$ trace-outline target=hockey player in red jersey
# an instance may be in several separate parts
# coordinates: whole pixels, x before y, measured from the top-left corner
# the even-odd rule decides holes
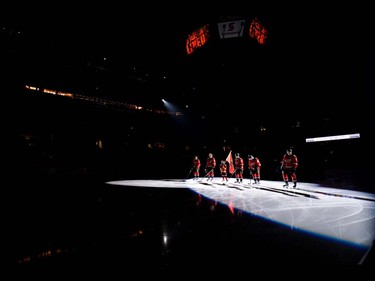
[[[206,164],[205,169],[207,180],[211,180],[212,182],[214,175],[214,170],[216,166],[216,160],[213,155],[212,153],[209,153],[208,157],[206,161]]]
[[[193,176],[195,180],[199,179],[199,173],[201,164],[200,160],[198,156],[194,156],[193,162],[193,166],[192,170],[193,172]]]
[[[241,182],[242,184],[243,178],[244,163],[243,158],[241,158],[239,153],[238,153],[235,154],[234,164],[235,172],[236,182],[240,183]]]
[[[228,182],[227,169],[227,165],[225,160],[222,160],[220,166],[220,171],[223,183]]]
[[[282,173],[282,177],[284,181],[285,182],[284,187],[288,188],[289,184],[288,185],[289,178],[293,183],[293,188],[296,188],[297,184],[297,179],[296,170],[298,166],[298,161],[297,156],[293,154],[292,148],[288,148],[290,149],[287,149],[286,154],[283,156],[281,166]]]
[[[260,169],[261,165],[260,160],[252,155],[248,155],[248,166],[250,174],[254,181],[254,184],[259,184],[260,182]]]

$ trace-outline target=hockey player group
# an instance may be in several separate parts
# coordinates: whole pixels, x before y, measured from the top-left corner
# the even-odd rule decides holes
[[[289,182],[293,182],[293,188],[297,188],[297,176],[296,172],[298,165],[298,161],[297,156],[293,154],[292,148],[288,148],[283,156],[281,163],[281,172],[284,183],[284,187],[289,188]],[[232,163],[228,163],[228,160],[221,160],[219,165],[220,175],[224,184],[229,181],[228,172],[228,166],[233,165],[230,169],[230,177],[235,176],[235,183],[242,183],[244,178],[244,174],[245,162],[239,153],[235,153],[235,157]],[[252,155],[248,155],[247,166],[250,174],[251,184],[260,185],[260,174],[261,164],[260,160]],[[212,153],[209,153],[205,163],[204,176],[203,178],[208,181],[212,181],[215,175],[216,164],[216,160]],[[193,166],[191,170],[194,180],[200,179],[200,174],[201,162],[198,156],[195,156],[193,160]]]

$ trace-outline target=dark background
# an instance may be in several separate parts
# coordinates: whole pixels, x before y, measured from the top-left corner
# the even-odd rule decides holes
[[[355,168],[373,154],[371,139],[374,127],[373,104],[374,45],[371,18],[355,13],[294,13],[266,14],[263,10],[257,14],[241,16],[140,16],[136,15],[109,20],[95,19],[60,21],[56,20],[9,23],[3,25],[1,34],[4,81],[4,94],[11,131],[12,149],[20,159],[16,161],[23,171],[73,169],[90,170],[109,170],[121,177],[182,177],[189,169],[193,155],[198,154],[202,160],[212,151],[218,160],[225,159],[229,151],[240,152],[245,159],[248,154],[256,154],[264,163],[264,177],[278,178],[274,170],[287,148],[292,145],[300,158],[302,178],[324,180],[325,176],[322,167],[336,168]],[[26,90],[25,85],[73,93],[95,98],[105,98],[165,111],[161,98],[171,102],[184,115],[176,116],[127,110],[118,106],[53,96]],[[220,40],[216,26],[217,22],[245,18],[247,27],[256,16],[268,31],[266,44],[260,45],[245,32],[244,37]],[[187,35],[204,24],[210,24],[210,37],[208,43],[190,55],[186,55],[185,42]],[[362,139],[311,144],[305,144],[305,138],[349,133],[360,133]],[[98,149],[97,140],[102,140],[103,147]],[[346,159],[354,154],[358,160]],[[362,163],[359,169],[367,169]]]
[[[47,259],[48,266],[76,265],[85,260],[85,268],[100,264],[107,255],[112,257],[105,264],[113,269],[125,257],[115,251],[118,246],[132,254],[140,251],[148,256],[147,264],[161,257],[160,263],[172,263],[173,258],[193,253],[192,247],[175,246],[176,255],[163,253],[153,239],[160,222],[172,218],[166,225],[170,227],[178,225],[169,210],[177,206],[159,206],[156,202],[182,202],[175,215],[188,227],[179,234],[184,235],[176,245],[198,242],[201,231],[207,236],[199,246],[206,245],[208,251],[227,240],[236,241],[238,232],[242,236],[234,246],[237,250],[248,237],[247,225],[270,227],[263,222],[228,216],[226,207],[212,214],[209,200],[204,200],[203,210],[196,211],[195,198],[181,199],[179,194],[145,191],[140,194],[109,188],[104,183],[109,180],[167,178],[184,179],[188,177],[194,155],[198,155],[203,163],[210,152],[219,160],[225,159],[230,151],[238,152],[245,158],[249,154],[259,157],[262,163],[262,180],[281,180],[280,162],[286,148],[292,146],[299,159],[298,181],[319,182],[332,186],[372,192],[374,113],[374,37],[372,17],[367,17],[366,6],[354,12],[351,8],[332,12],[325,9],[312,9],[274,13],[263,10],[244,16],[140,15],[106,18],[96,16],[65,20],[53,13],[42,19],[38,13],[34,18],[2,23],[0,32],[1,48],[4,147],[7,189],[12,195],[8,202],[15,217],[11,219],[12,259],[19,262],[24,256],[35,256],[46,249],[64,245],[65,249],[81,249],[76,260],[70,256],[62,263]],[[272,228],[268,232],[297,240],[285,244],[275,241],[267,248],[278,252],[272,261],[276,263],[286,256],[287,248],[296,256],[304,256],[306,262],[335,264],[335,249],[327,256],[310,252],[316,242],[297,238],[296,233]],[[248,37],[219,40],[216,23],[237,18],[246,20],[246,27],[255,16],[269,31],[265,46]],[[208,43],[191,55],[186,55],[185,42],[187,34],[208,23],[212,32]],[[162,97],[174,104],[183,116],[128,109],[113,102],[141,105],[149,109],[165,111]],[[306,144],[306,138],[360,132],[361,139]],[[89,101],[52,95],[26,89],[26,85],[72,93],[93,99]],[[148,226],[151,234],[133,244],[132,232]],[[353,259],[344,251],[336,263],[353,264]],[[250,236],[260,245],[264,233],[250,231]],[[210,225],[194,221],[202,216],[211,221]],[[161,211],[160,217],[155,213],[150,217],[150,208]],[[229,245],[224,243],[226,255],[232,253]],[[182,206],[197,214],[189,217]],[[212,241],[209,236],[219,233],[219,237]],[[307,254],[298,250],[306,246]]]

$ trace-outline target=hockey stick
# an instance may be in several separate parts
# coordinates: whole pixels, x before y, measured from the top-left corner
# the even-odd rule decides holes
[[[210,174],[210,173],[215,169],[213,168],[207,172],[204,176],[205,177],[203,177],[199,180],[200,182]]]
[[[183,181],[186,181],[191,173],[195,167],[192,167],[188,173],[186,177]]]

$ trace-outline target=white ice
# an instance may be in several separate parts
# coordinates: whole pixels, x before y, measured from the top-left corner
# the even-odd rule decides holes
[[[172,179],[158,180],[122,180],[106,182],[108,184],[126,186],[138,186],[154,188],[187,188],[206,197],[226,205],[232,209],[249,213],[277,223],[284,224],[292,228],[310,232],[319,235],[355,244],[361,246],[370,247],[375,239],[375,194],[351,190],[332,188],[312,183],[300,182],[296,189],[283,187],[283,182],[262,180],[260,185],[250,185],[249,178],[240,184],[234,183],[235,179],[230,179],[229,183],[223,184],[221,178],[217,177],[212,181],[187,179],[189,180]]]

